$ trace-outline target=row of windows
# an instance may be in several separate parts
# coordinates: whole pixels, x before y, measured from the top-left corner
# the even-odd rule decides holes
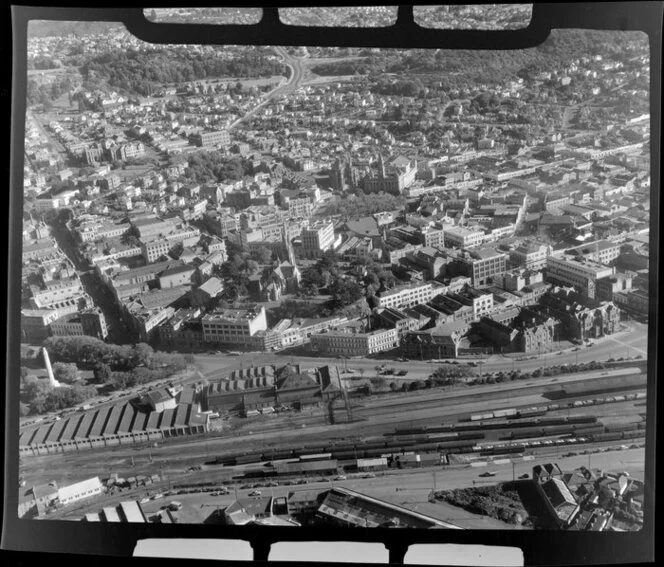
[[[241,334],[246,335],[250,334],[249,329],[243,328],[245,329],[236,329],[232,330],[224,329],[207,329],[203,331],[207,335],[218,335],[216,334],[223,335],[234,335]]]

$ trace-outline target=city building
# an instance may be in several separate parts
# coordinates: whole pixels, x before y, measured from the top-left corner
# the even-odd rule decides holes
[[[577,288],[585,295],[590,298],[596,297],[596,281],[615,274],[615,268],[606,266],[593,260],[585,259],[579,256],[569,257],[559,257],[549,256],[547,259],[547,265],[545,271],[545,279],[554,285],[567,286],[573,286]]]
[[[467,250],[462,253],[457,255],[454,260],[457,270],[460,274],[471,278],[472,286],[479,287],[493,284],[506,270],[507,260],[507,256],[494,248],[486,246],[482,246],[471,250]]]
[[[303,255],[307,258],[315,258],[321,256],[324,252],[333,248],[335,241],[334,224],[329,221],[320,220],[312,224],[307,228],[303,228],[301,233],[302,249]]]
[[[522,243],[509,253],[509,257],[510,261],[514,266],[524,268],[531,270],[539,270],[545,267],[548,256],[551,254],[551,247],[545,244],[529,241]]]
[[[426,303],[438,292],[438,287],[432,283],[428,282],[419,284],[398,286],[389,290],[385,291],[377,298],[379,307],[400,309]]]
[[[252,344],[251,338],[259,331],[267,330],[266,312],[264,306],[248,305],[246,306],[216,310],[203,316],[202,321],[203,337],[204,341],[209,343],[242,345],[247,347]]]
[[[227,130],[222,130],[218,131],[207,131],[194,134],[189,138],[193,144],[199,147],[224,146],[230,145],[230,136]]]
[[[236,376],[210,383],[203,392],[203,405],[209,411],[215,411],[226,414],[245,414],[249,411],[276,407],[281,405],[299,408],[323,403],[339,395],[339,389],[333,382],[330,368],[326,366],[311,370],[304,371],[297,365],[288,365],[275,371],[274,367],[252,367],[240,377]]]
[[[599,301],[591,299],[575,291],[571,288],[565,288],[555,287],[540,298],[540,305],[544,314],[560,321],[561,332],[560,336],[578,340],[583,340],[602,337],[616,332],[620,329],[621,309],[613,301]]]
[[[58,502],[63,505],[67,505],[78,501],[85,498],[89,498],[98,495],[102,493],[104,489],[103,485],[99,477],[95,477],[73,484],[61,487],[58,490]]]
[[[445,230],[444,235],[444,242],[447,247],[466,249],[482,244],[485,239],[485,232],[462,227],[456,226]]]
[[[397,328],[383,329],[367,332],[355,325],[349,324],[318,333],[311,336],[310,347],[312,351],[322,354],[352,356],[366,356],[380,352],[390,350],[399,346],[399,334]]]

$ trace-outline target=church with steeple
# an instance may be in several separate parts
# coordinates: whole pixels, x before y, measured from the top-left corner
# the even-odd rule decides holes
[[[292,294],[298,291],[301,279],[301,274],[296,262],[296,259],[292,243],[288,235],[287,227],[284,225],[282,233],[282,248],[286,253],[286,257],[283,261],[278,253],[274,266],[265,269],[262,274],[251,279],[249,283],[249,293],[254,301],[279,301],[284,294]]]
[[[399,195],[402,190],[410,186],[415,180],[417,172],[417,160],[403,156],[399,156],[386,165],[383,155],[379,153],[378,160],[378,170],[377,174],[369,175],[363,179],[363,188],[366,193],[374,193],[385,192]]]

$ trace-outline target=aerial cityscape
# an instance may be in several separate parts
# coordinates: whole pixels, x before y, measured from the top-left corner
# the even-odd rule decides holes
[[[638,531],[643,525],[649,300],[650,118],[648,37],[638,32],[556,30],[538,47],[516,51],[149,44],[110,22],[30,22],[26,97],[21,318],[20,380],[19,517],[45,520],[236,525]],[[439,16],[491,27],[486,10],[454,9],[425,14],[433,28]],[[509,24],[524,16],[518,6],[503,17]],[[191,14],[184,9],[165,13],[166,20]]]

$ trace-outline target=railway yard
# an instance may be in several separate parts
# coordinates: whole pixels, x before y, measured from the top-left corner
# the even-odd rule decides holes
[[[390,396],[366,400],[353,400],[346,420],[330,425],[324,407],[291,414],[264,415],[245,420],[242,430],[224,429],[200,435],[170,438],[163,441],[68,453],[23,457],[21,475],[30,486],[53,481],[64,485],[97,475],[103,480],[114,479],[104,495],[88,503],[58,509],[46,517],[78,519],[104,502],[115,503],[128,498],[143,498],[149,509],[150,496],[168,491],[186,493],[201,509],[262,489],[272,493],[319,486],[342,486],[385,497],[386,485],[407,505],[427,500],[420,483],[431,484],[432,473],[440,485],[454,488],[470,482],[494,482],[530,472],[532,461],[551,460],[589,463],[598,459],[614,469],[627,453],[634,471],[643,477],[646,404],[645,375],[628,366],[608,376],[583,377],[567,383],[564,376],[521,384],[515,383],[466,389],[430,391],[397,398]],[[497,479],[481,480],[477,474],[488,467],[497,471]],[[146,486],[142,479],[159,474],[159,480]],[[623,451],[613,464],[610,455]]]

